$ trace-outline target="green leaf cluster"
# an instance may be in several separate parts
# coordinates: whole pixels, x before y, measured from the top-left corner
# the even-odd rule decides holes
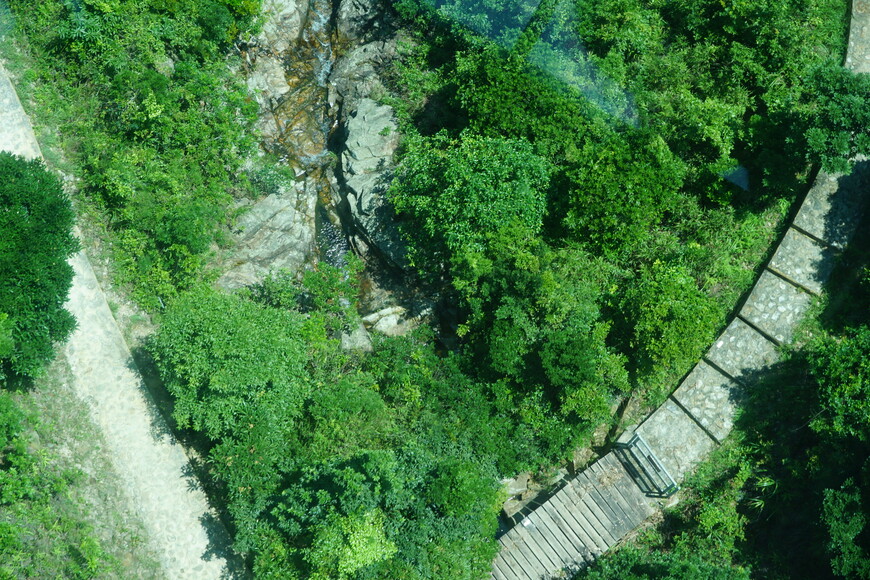
[[[830,127],[830,135],[852,133],[849,152],[859,151],[861,86],[855,75],[824,73],[839,66],[844,44],[845,3],[825,0],[743,3],[696,0],[680,3],[631,0],[580,0],[521,7],[502,2],[402,3],[398,12],[417,33],[406,62],[395,67],[395,90],[418,105],[403,110],[404,150],[389,195],[401,218],[412,261],[428,278],[459,299],[458,334],[480,377],[506,384],[525,423],[565,452],[571,438],[557,436],[560,423],[575,427],[605,420],[607,407],[632,390],[650,405],[663,398],[703,351],[751,280],[774,235],[771,224],[782,218],[817,154],[804,138],[809,126]],[[419,95],[423,77],[429,100]]]
[[[72,282],[73,272],[67,260],[79,248],[72,232],[74,217],[73,210],[58,178],[47,171],[40,160],[28,161],[5,152],[0,152],[0,271],[4,272],[0,280],[0,382],[5,377],[35,377],[54,355],[54,343],[65,340],[75,326],[75,319],[63,308]]]
[[[121,281],[134,283],[134,294],[146,306],[154,308],[201,277],[204,258],[219,235],[233,192],[244,191],[248,186],[242,175],[242,160],[254,146],[249,128],[257,107],[226,65],[225,54],[236,35],[251,24],[260,2],[252,0],[94,1],[52,0],[48,2],[17,0],[9,3],[37,64],[37,72],[52,114],[82,178],[81,187],[92,207],[100,213],[113,238],[113,247]]]
[[[175,400],[174,415],[180,426],[200,432],[212,442],[209,463],[221,485],[233,523],[236,549],[249,555],[256,576],[290,578],[476,578],[486,574],[497,547],[494,537],[501,497],[495,474],[510,472],[542,456],[539,450],[519,432],[508,402],[498,402],[494,386],[475,381],[462,371],[455,356],[440,357],[429,334],[378,340],[372,353],[342,351],[339,337],[357,327],[355,267],[344,271],[322,264],[299,280],[284,274],[270,276],[263,284],[232,296],[201,285],[179,295],[166,309],[161,327],[149,348],[166,385]]]

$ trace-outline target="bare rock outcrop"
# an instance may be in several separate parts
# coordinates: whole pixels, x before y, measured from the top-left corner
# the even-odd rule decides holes
[[[329,85],[329,101],[331,110],[339,120],[339,136],[340,157],[331,195],[336,205],[346,203],[352,224],[351,243],[359,253],[364,255],[374,251],[394,266],[403,269],[407,269],[406,249],[396,225],[395,214],[385,195],[392,177],[395,153],[399,145],[398,125],[392,107],[377,101],[388,94],[379,73],[389,60],[396,58],[395,38],[365,43],[357,46],[342,56],[334,65]]]
[[[233,251],[224,259],[224,272],[217,282],[222,286],[232,290],[260,282],[270,271],[285,269],[296,272],[310,259],[314,242],[314,216],[317,195],[306,191],[307,181],[301,181],[268,196],[256,202],[247,200],[240,202],[239,209],[243,212],[232,227],[231,234],[234,238]]]

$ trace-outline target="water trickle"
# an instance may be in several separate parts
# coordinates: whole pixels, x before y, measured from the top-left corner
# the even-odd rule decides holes
[[[333,55],[330,25],[331,5],[329,0],[311,0],[300,36],[280,55],[287,89],[271,108],[278,134],[276,147],[282,150],[277,153],[287,155],[297,172],[309,174],[316,173],[327,161],[327,139],[331,124],[327,114],[327,82],[332,67]]]
[[[333,266],[341,268],[347,265],[347,255],[350,249],[347,238],[342,229],[339,225],[334,224],[329,220],[325,210],[321,206],[317,214],[317,242],[319,259]]]
[[[343,254],[348,251],[347,242],[340,226],[334,225],[336,211],[325,211],[323,207],[331,205],[330,187],[331,165],[335,158],[328,152],[328,141],[333,122],[329,115],[327,86],[335,57],[333,41],[332,0],[308,0],[308,5],[299,11],[301,26],[292,35],[284,34],[272,46],[280,46],[278,50],[266,51],[266,58],[278,58],[279,75],[282,71],[284,83],[279,84],[280,93],[271,99],[262,114],[271,119],[272,134],[263,145],[293,168],[299,180],[304,180],[306,192],[316,192],[318,209],[311,217],[316,234],[314,257],[336,264],[344,262]],[[332,221],[326,217],[331,213]]]

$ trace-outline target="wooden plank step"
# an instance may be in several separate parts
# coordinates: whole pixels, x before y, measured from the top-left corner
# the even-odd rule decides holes
[[[571,570],[575,570],[579,567],[584,566],[586,561],[582,553],[586,550],[584,545],[571,530],[566,527],[552,515],[553,510],[549,502],[546,502],[535,511],[539,515],[550,531],[562,545],[568,555],[568,560],[566,563],[566,569]]]
[[[581,570],[587,567],[594,559],[588,547],[571,528],[567,526],[561,516],[555,512],[554,507],[548,502],[540,509],[545,512],[554,523],[553,524],[572,546],[572,562],[566,569],[568,577],[571,577]]]
[[[513,528],[524,542],[530,556],[538,561],[537,574],[539,575],[548,574],[561,566],[561,560],[552,550],[535,529],[529,529],[523,524],[523,520]]]
[[[503,572],[502,569],[504,565],[504,560],[500,558],[496,558],[493,563],[491,574],[491,578],[494,580],[517,580],[516,576],[512,575],[508,575]]]
[[[524,520],[530,522],[532,527],[527,528],[529,532],[535,534],[535,539],[541,544],[546,543],[549,547],[551,556],[558,558],[558,563],[559,569],[570,566],[573,560],[571,556],[571,550],[563,545],[554,534],[550,528],[552,524],[545,520],[544,514],[539,513],[539,507]]]
[[[532,576],[525,571],[529,566],[525,559],[517,553],[519,549],[515,544],[513,539],[505,539],[504,537],[499,541],[501,548],[495,561],[499,563],[498,567],[507,580],[531,580]]]
[[[574,507],[564,503],[564,499],[557,495],[552,497],[548,503],[552,506],[554,511],[562,518],[579,539],[580,538],[589,551],[590,555],[593,559],[602,552],[601,544],[602,540],[586,529],[591,528],[583,518],[573,513]]]
[[[572,543],[563,532],[558,524],[551,517],[543,505],[534,511],[534,515],[540,519],[541,525],[546,527],[548,541],[549,540],[555,541],[559,546],[559,551],[562,555],[563,569],[574,569],[577,565],[577,560],[583,561],[582,557]]]
[[[632,529],[626,518],[622,509],[617,506],[616,509],[611,503],[615,504],[614,500],[607,497],[610,495],[606,487],[602,486],[596,473],[591,469],[587,471],[587,477],[589,484],[586,490],[590,498],[612,524],[613,535],[616,541]]]
[[[633,520],[638,525],[655,513],[650,501],[640,488],[615,455],[611,453],[607,457],[608,463],[602,465],[602,469],[606,469],[608,474],[607,480],[613,482],[612,486],[622,500],[622,504],[627,507],[629,512],[633,515]]]
[[[546,573],[544,566],[533,552],[526,539],[518,529],[515,527],[503,538],[512,544],[510,553],[518,563],[523,574],[529,578],[536,580]]]
[[[493,562],[493,577],[499,580],[526,580],[527,576],[518,576],[514,569],[519,568],[512,556],[510,546],[512,542],[509,540],[505,542],[499,539],[499,551]]]
[[[503,547],[500,553],[504,558],[504,563],[503,570],[508,569],[520,580],[530,580],[534,578],[532,571],[534,568],[522,553],[520,547],[516,542],[516,537],[512,538],[507,538],[503,537],[499,542]]]
[[[636,512],[624,500],[617,487],[618,472],[611,477],[603,470],[603,466],[599,466],[597,461],[590,469],[593,481],[597,484],[595,490],[613,514],[621,536],[625,535],[635,528],[643,519],[638,519]]]
[[[608,544],[599,532],[597,522],[587,511],[584,505],[575,494],[571,493],[567,486],[551,498],[551,501],[558,501],[564,506],[564,512],[560,512],[571,516],[577,523],[578,529],[582,531],[591,542],[590,547],[594,547],[593,553],[597,556],[607,550]]]
[[[597,526],[596,530],[605,541],[607,547],[613,545],[620,538],[614,535],[614,524],[607,517],[596,503],[590,492],[594,487],[594,482],[589,479],[588,473],[584,472],[581,476],[571,482],[571,484],[565,488],[579,499],[578,504],[586,505],[586,512],[593,518],[592,522]]]
[[[590,492],[590,496],[596,501],[596,505],[601,508],[612,524],[612,530],[614,538],[618,542],[623,536],[631,531],[634,527],[627,518],[625,513],[620,507],[614,507],[611,503],[615,504],[613,498],[609,497],[614,491],[608,488],[602,489],[595,487]]]
[[[544,510],[557,527],[572,546],[575,554],[587,564],[594,560],[587,542],[582,539],[563,516],[558,511],[553,502],[547,501],[540,509]],[[576,527],[576,522],[573,527]]]

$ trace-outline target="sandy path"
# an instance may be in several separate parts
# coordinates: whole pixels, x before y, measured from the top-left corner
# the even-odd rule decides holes
[[[126,487],[131,504],[143,521],[152,549],[158,556],[168,579],[210,579],[229,575],[226,561],[214,552],[213,546],[227,546],[226,532],[218,523],[196,478],[192,476],[187,456],[168,430],[139,374],[86,255],[81,251],[69,261],[76,272],[66,307],[77,319],[78,327],[64,347],[73,375],[72,388],[88,404],[94,422],[102,431],[115,467]],[[5,70],[0,66],[0,148],[29,158],[42,157],[31,126]]]

